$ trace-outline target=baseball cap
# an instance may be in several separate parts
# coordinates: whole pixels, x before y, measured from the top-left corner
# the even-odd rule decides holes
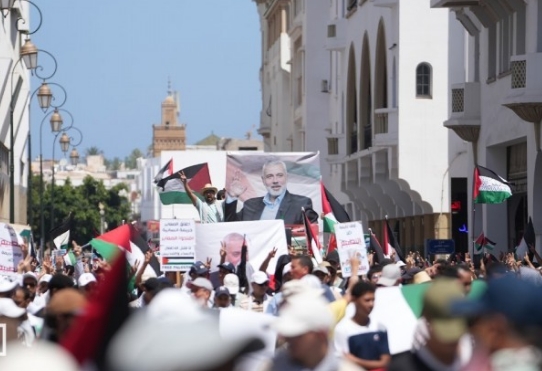
[[[51,280],[52,276],[51,274],[44,274],[39,280],[39,284],[41,284],[43,282],[49,282]]]
[[[236,295],[239,291],[239,279],[237,275],[235,274],[227,274],[224,278],[224,287],[226,287],[229,291],[231,295]]]
[[[377,281],[377,285],[380,285],[388,287],[394,286],[401,277],[401,272],[399,267],[395,264],[389,264],[383,267],[381,278]]]
[[[235,273],[235,268],[233,264],[229,262],[225,262],[217,266],[218,268],[222,268],[230,272],[231,273]]]
[[[92,273],[84,273],[79,277],[78,284],[80,287],[84,287],[90,283],[93,282],[97,282],[96,278],[95,277]]]
[[[467,323],[464,318],[454,315],[451,307],[453,302],[464,298],[463,288],[457,280],[448,278],[439,278],[430,284],[424,295],[422,313],[431,326],[437,339],[445,343],[450,343],[458,341],[463,334],[467,332]]]
[[[205,289],[209,291],[213,291],[213,287],[211,282],[207,279],[205,278],[199,277],[194,280],[189,282],[187,285],[189,288],[196,287]]]
[[[0,316],[3,316],[11,318],[18,318],[22,316],[27,311],[23,308],[21,308],[16,305],[12,299],[8,298],[0,298]]]
[[[23,275],[22,277],[23,283],[26,278],[31,278],[35,280],[37,283],[37,278],[35,273],[31,272],[28,272],[24,274]]]
[[[326,267],[322,266],[318,266],[313,270],[313,274],[317,272],[320,272],[326,275],[328,275],[330,274],[328,269]]]
[[[252,276],[252,282],[253,282],[260,285],[265,283],[269,281],[269,279],[266,273],[261,271],[256,271]]]
[[[17,282],[16,281],[12,281],[8,279],[5,278],[3,279],[0,278],[0,293],[6,293],[12,291],[17,286]]]
[[[194,272],[198,275],[208,274],[209,270],[206,265],[202,262],[200,261],[196,261],[192,266],[190,270]]]
[[[224,286],[219,286],[215,291],[215,297],[218,297],[224,295],[230,296],[230,291]]]
[[[302,295],[303,296],[290,298],[283,308],[279,312],[279,318],[271,325],[277,333],[285,337],[296,337],[311,332],[317,332],[322,331],[326,332],[330,331],[334,324],[333,317],[328,305],[327,301],[320,297],[309,297]]]
[[[520,326],[525,325],[529,326],[534,325],[542,326],[542,313],[539,308],[542,308],[542,288],[530,281],[515,277],[515,275],[507,275],[489,280],[485,291],[478,299],[469,299],[459,300],[452,304],[452,310],[454,314],[465,316],[471,318],[486,314],[495,313],[499,313],[503,315],[511,322]]]

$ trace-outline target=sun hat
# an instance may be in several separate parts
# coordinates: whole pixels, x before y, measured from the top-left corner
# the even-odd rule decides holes
[[[211,183],[207,183],[201,190],[201,193],[204,193],[208,191],[212,191],[216,194],[218,191],[218,189],[210,184]]]

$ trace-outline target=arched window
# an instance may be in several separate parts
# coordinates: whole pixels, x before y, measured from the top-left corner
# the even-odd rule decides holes
[[[417,67],[416,70],[416,96],[426,98],[432,98],[432,68],[430,64],[425,62],[421,62]]]

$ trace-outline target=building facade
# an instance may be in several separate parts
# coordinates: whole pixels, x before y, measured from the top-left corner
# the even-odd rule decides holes
[[[324,2],[303,0],[256,0],[261,22],[262,42],[262,66],[261,70],[263,106],[259,131],[264,137],[266,151],[292,150],[307,151],[319,150],[323,154],[322,177],[327,186],[346,207],[353,219],[360,220],[379,235],[386,216],[391,222],[402,245],[411,248],[422,248],[427,238],[452,238],[450,177],[467,165],[467,150],[463,140],[443,129],[441,122],[449,117],[450,82],[463,77],[463,68],[460,63],[465,47],[465,32],[458,21],[444,9],[432,9],[430,0],[403,2],[396,0],[333,0]],[[291,135],[293,146],[285,148]]]
[[[0,222],[9,222],[10,214],[10,192],[14,191],[15,201],[15,223],[26,224],[27,216],[27,189],[29,169],[28,153],[29,139],[29,124],[30,74],[20,56],[20,50],[26,38],[23,33],[31,25],[21,22],[17,25],[19,17],[25,20],[29,19],[29,5],[25,2],[15,2],[14,7],[5,17],[0,17],[0,64]],[[10,190],[10,152],[13,148],[14,156],[14,167],[13,171],[15,190]],[[10,107],[13,102],[13,127],[14,139],[12,144],[10,131],[11,119]]]
[[[542,229],[542,164],[540,127],[542,119],[542,30],[542,0],[484,0],[476,1],[432,0],[431,5],[435,10],[449,9],[450,13],[460,21],[467,34],[466,58],[459,61],[466,73],[459,79],[454,79],[450,88],[450,114],[444,125],[467,143],[469,168],[461,175],[468,190],[472,188],[474,164],[487,167],[512,183],[513,196],[504,203],[496,205],[476,205],[476,214],[469,214],[471,237],[475,238],[482,230],[492,240],[496,242],[499,251],[510,251],[521,241],[529,217],[532,217],[539,252]],[[469,198],[469,210],[473,207]]]

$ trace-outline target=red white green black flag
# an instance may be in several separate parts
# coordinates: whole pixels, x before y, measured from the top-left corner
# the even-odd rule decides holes
[[[512,195],[510,184],[503,178],[491,170],[479,165],[475,167],[474,176],[473,199],[475,203],[497,204],[503,202]]]

